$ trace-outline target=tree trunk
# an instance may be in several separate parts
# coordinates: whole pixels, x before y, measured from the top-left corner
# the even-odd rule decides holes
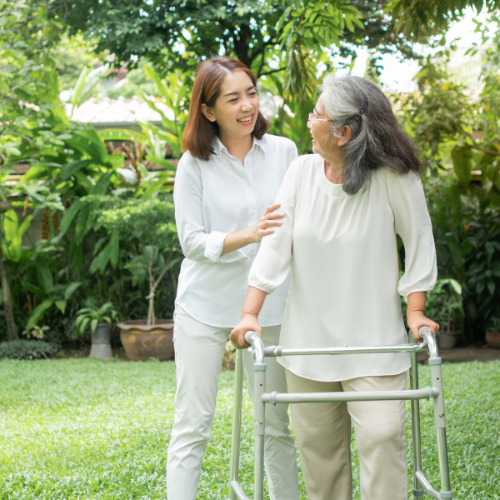
[[[7,329],[9,340],[13,341],[19,339],[17,328],[15,323],[13,314],[11,296],[9,283],[5,266],[3,259],[3,255],[0,241],[0,273],[1,283],[3,295],[3,302],[7,326]]]

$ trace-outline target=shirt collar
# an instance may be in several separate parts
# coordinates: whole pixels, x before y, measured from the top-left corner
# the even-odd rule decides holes
[[[216,155],[220,156],[223,151],[229,154],[227,149],[220,140],[218,136],[215,136],[213,144],[214,151]],[[253,142],[252,147],[250,151],[252,151],[255,146],[259,146],[264,153],[266,149],[266,139],[265,134],[261,139],[253,138]]]

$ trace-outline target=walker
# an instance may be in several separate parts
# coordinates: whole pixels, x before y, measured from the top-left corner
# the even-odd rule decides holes
[[[427,492],[430,497],[440,500],[453,498],[450,483],[447,447],[442,374],[441,363],[434,334],[428,327],[422,327],[419,332],[424,342],[418,343],[387,346],[316,348],[302,349],[284,348],[280,346],[271,346],[264,348],[261,338],[254,332],[246,332],[245,339],[253,351],[255,360],[254,367],[255,390],[254,397],[254,426],[255,448],[254,477],[254,500],[264,500],[264,446],[265,424],[265,405],[285,403],[293,404],[304,403],[397,400],[411,400],[414,482],[413,495],[416,500]],[[386,353],[392,352],[410,352],[412,361],[410,369],[410,390],[394,391],[311,393],[286,393],[266,392],[266,368],[265,357],[304,355]],[[433,399],[441,483],[441,491],[434,490],[422,471],[419,399]],[[250,500],[238,482],[239,468],[243,374],[242,350],[237,350],[235,372],[235,391],[234,396],[230,469],[229,499]],[[418,375],[417,352],[428,351],[431,370],[432,387],[418,388]]]

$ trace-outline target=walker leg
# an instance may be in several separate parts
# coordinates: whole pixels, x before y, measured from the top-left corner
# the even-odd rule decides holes
[[[265,376],[267,365],[264,363],[256,363],[254,366],[254,378],[255,382],[254,386],[254,423],[255,445],[254,487],[254,500],[264,500],[264,445],[265,423],[265,403],[262,402],[261,397],[265,390]]]
[[[414,486],[413,490],[414,500],[419,500],[419,497],[423,497],[424,491],[416,475],[417,470],[422,470],[421,439],[421,435],[419,405],[419,400],[411,400],[411,407],[412,431],[413,455],[413,464]],[[413,352],[411,355],[410,382],[410,388],[414,390],[418,389],[418,366],[417,353]],[[416,342],[413,338],[414,344]]]
[[[438,389],[439,393],[438,397],[434,398],[434,409],[435,423],[437,434],[438,453],[441,481],[441,488],[440,495],[442,499],[452,499],[453,495],[451,489],[448,457],[446,431],[446,425],[442,376],[441,357],[431,357],[429,360],[431,371],[432,385]]]
[[[229,500],[236,500],[236,494],[231,485],[232,481],[238,481],[239,469],[240,447],[241,424],[242,402],[243,378],[243,350],[237,348],[236,353],[234,398],[233,405],[232,428],[232,436],[230,462],[229,498]]]

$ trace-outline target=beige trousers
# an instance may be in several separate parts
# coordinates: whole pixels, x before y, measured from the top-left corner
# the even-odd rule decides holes
[[[351,441],[351,419],[354,426],[356,443],[359,455],[362,500],[407,500],[408,483],[405,444],[405,406],[403,401],[379,401],[375,402],[347,402],[297,404],[291,405],[292,422],[300,454],[304,478],[309,500],[352,500]],[[404,390],[406,385],[406,372],[393,376],[367,377],[338,382],[320,382],[302,378],[285,369],[288,388],[290,393],[311,392],[341,392]]]

